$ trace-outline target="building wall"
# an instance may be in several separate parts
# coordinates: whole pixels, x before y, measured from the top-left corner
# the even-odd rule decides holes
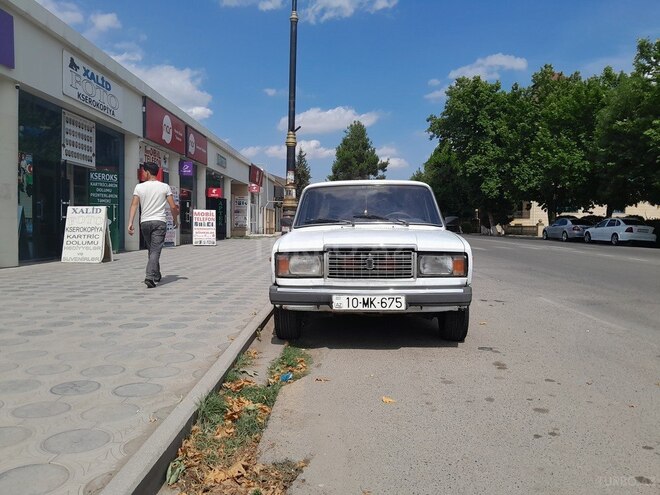
[[[247,192],[250,161],[114,60],[33,0],[0,0],[0,8],[13,16],[15,69],[0,65],[0,228],[3,234],[0,238],[0,267],[16,266],[18,262],[17,207],[18,203],[17,180],[18,134],[18,84],[23,91],[120,133],[124,140],[124,170],[120,186],[124,216],[121,220],[121,230],[125,233],[133,190],[138,181],[137,173],[140,162],[140,144],[159,147],[158,143],[152,143],[143,137],[143,96],[148,97],[206,137],[208,141],[208,166],[225,177],[224,193],[231,219],[232,190]],[[112,79],[113,84],[121,88],[121,120],[117,120],[68,96],[63,93],[63,51],[69,52]],[[206,166],[198,163],[195,199],[197,207],[205,207]],[[181,156],[170,150],[169,185],[179,187],[178,163]],[[139,250],[139,237],[122,234],[125,250]],[[226,166],[217,166],[216,159],[218,152],[226,158]],[[233,233],[230,220],[227,227],[227,238]]]

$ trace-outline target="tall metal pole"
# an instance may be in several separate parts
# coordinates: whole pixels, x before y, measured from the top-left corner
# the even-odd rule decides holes
[[[295,110],[296,82],[296,62],[297,40],[297,27],[298,17],[296,9],[297,7],[297,0],[292,0],[292,10],[290,18],[290,53],[289,76],[289,95],[288,118],[288,130],[286,138],[287,155],[286,168],[286,177],[285,194],[283,204],[283,216],[294,217],[297,206],[295,183],[295,163],[296,143]]]

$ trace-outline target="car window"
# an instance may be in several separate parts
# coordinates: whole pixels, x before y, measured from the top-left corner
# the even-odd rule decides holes
[[[611,227],[616,226],[616,220],[612,220],[614,219],[608,221],[610,222],[607,223],[607,227]]]
[[[440,216],[431,191],[425,187],[416,185],[370,184],[357,184],[309,188],[302,196],[295,222],[295,227],[324,223],[347,221],[358,223],[364,223],[378,221],[404,221],[408,223],[431,224],[441,226]]]
[[[604,220],[600,222],[596,225],[596,228],[600,228],[606,226],[608,222],[608,220]]]
[[[620,221],[627,225],[646,225],[644,222],[637,219],[623,219]]]

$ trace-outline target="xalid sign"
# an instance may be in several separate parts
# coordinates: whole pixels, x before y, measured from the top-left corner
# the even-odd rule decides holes
[[[68,96],[97,111],[118,121],[122,121],[122,113],[123,93],[122,89],[102,72],[79,57],[63,49],[63,93]]]

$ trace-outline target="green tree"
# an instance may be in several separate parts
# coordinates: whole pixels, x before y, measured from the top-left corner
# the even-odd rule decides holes
[[[381,161],[378,156],[367,134],[365,126],[360,121],[355,121],[346,129],[344,138],[336,149],[336,155],[332,167],[332,173],[326,178],[330,181],[360,179],[384,179],[389,160]]]
[[[621,209],[641,201],[648,201],[657,205],[660,201],[660,39],[653,42],[647,39],[638,40],[637,53],[634,62],[634,70],[630,75],[620,74],[611,84],[612,88],[608,95],[605,106],[598,115],[595,134],[598,162],[597,202],[606,204],[608,216],[615,209]]]
[[[439,152],[447,158],[451,152],[451,166],[436,171],[440,176],[454,174],[461,183],[471,208],[479,208],[487,219],[492,229],[498,223],[505,222],[512,211],[518,198],[512,180],[513,165],[510,149],[517,141],[511,137],[509,128],[511,120],[509,114],[511,103],[508,95],[502,91],[499,82],[490,83],[478,77],[471,78],[459,78],[447,91],[447,99],[444,110],[440,116],[431,115],[427,120],[429,126],[427,130],[432,138],[438,138],[440,143]],[[434,158],[429,159],[433,168]],[[442,190],[438,188],[437,194],[442,194]]]
[[[594,197],[592,179],[594,172],[594,161],[592,155],[596,117],[598,112],[604,105],[606,90],[602,79],[597,77],[584,81],[577,72],[569,76],[556,72],[551,65],[546,65],[533,75],[528,97],[533,110],[529,117],[534,128],[526,160],[522,159],[516,175],[518,185],[528,198],[536,201],[547,211],[549,220],[553,222],[558,213],[567,208],[573,209],[592,206]]]
[[[300,148],[299,148],[295,166],[295,177],[296,197],[300,197],[303,189],[310,183],[311,175],[309,166],[306,157],[306,153]]]

